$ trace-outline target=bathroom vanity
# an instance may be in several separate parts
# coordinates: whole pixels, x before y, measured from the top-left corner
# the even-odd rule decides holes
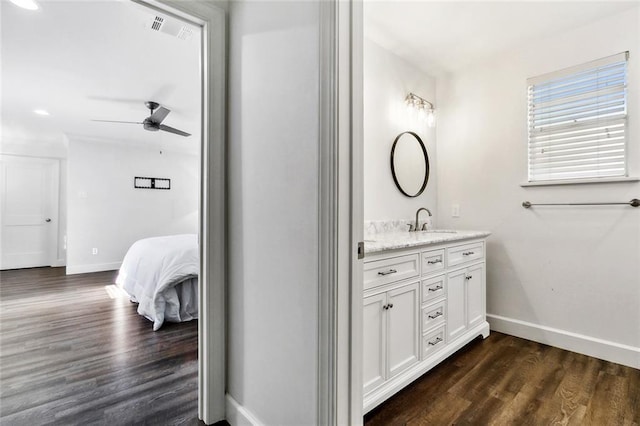
[[[368,412],[478,336],[489,336],[489,325],[486,321],[485,292],[485,242],[489,232],[463,231],[380,232],[365,239],[364,283],[363,356],[364,413]]]

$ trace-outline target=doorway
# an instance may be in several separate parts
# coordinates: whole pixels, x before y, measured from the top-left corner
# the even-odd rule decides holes
[[[198,79],[201,85],[199,91],[200,121],[199,151],[200,155],[200,198],[199,213],[200,257],[201,261],[199,287],[199,379],[199,417],[208,424],[224,418],[225,314],[224,305],[225,251],[226,247],[225,236],[225,111],[226,25],[225,10],[205,3],[149,0],[135,2],[148,8],[188,22],[201,28],[201,56]],[[4,108],[3,121],[14,112]],[[19,133],[3,132],[7,140]],[[34,19],[29,25],[38,25],[38,19]],[[30,28],[24,28],[23,34],[28,34]],[[3,93],[3,101],[7,100],[7,93]],[[34,85],[21,86],[24,90]],[[110,118],[106,117],[88,117],[93,118]]]

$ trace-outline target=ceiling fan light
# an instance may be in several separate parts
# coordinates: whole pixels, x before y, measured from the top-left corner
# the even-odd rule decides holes
[[[10,0],[11,2],[17,6],[27,10],[38,10],[39,8],[38,4],[33,0]]]

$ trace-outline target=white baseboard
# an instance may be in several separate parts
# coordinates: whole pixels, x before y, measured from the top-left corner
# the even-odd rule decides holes
[[[640,370],[640,348],[617,343],[584,335],[553,328],[497,315],[487,314],[487,319],[492,330],[556,347],[635,368]]]
[[[120,268],[122,262],[113,262],[109,263],[96,264],[74,265],[67,265],[66,274],[69,275],[86,273],[116,270]]]
[[[262,423],[248,410],[240,405],[232,396],[227,393],[226,396],[226,421],[232,426],[262,426]]]

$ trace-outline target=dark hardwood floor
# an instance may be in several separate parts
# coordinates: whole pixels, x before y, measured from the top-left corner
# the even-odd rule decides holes
[[[88,425],[98,424],[121,425],[200,425],[197,416],[197,321],[175,324],[167,323],[157,332],[152,332],[152,323],[136,314],[136,306],[120,295],[110,296],[108,291],[116,274],[111,272],[66,276],[63,268],[38,268],[0,272],[0,425]],[[640,425],[640,370],[630,368],[495,332],[487,339],[474,341],[366,416],[366,426],[386,425]]]
[[[107,272],[66,276],[63,268],[36,268],[0,272],[0,425],[81,425],[98,424],[121,425],[145,424],[154,425],[202,424],[197,417],[197,321],[175,324],[165,323],[159,331],[153,332],[151,322],[135,313],[137,307],[122,294],[109,295],[116,272]]]
[[[640,370],[627,367],[510,336],[494,332],[485,340],[476,340],[365,416],[365,426],[390,425],[591,425],[597,426],[640,425]]]

